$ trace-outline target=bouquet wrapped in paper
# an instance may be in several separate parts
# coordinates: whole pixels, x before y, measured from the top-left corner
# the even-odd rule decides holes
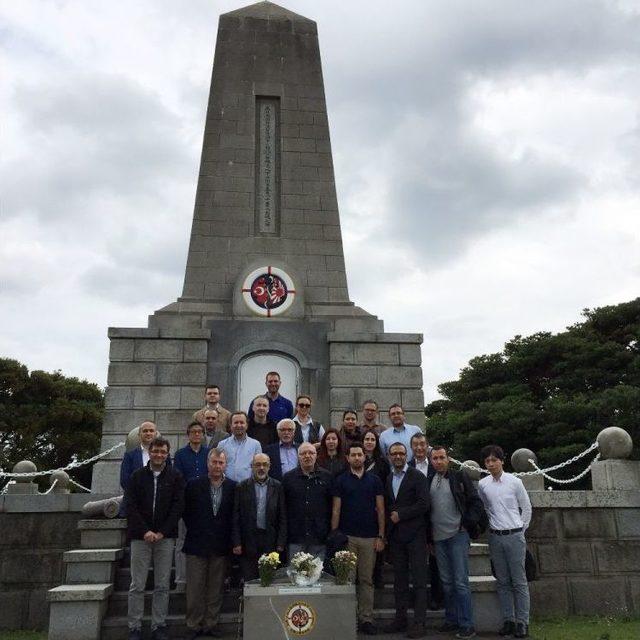
[[[293,583],[299,586],[309,586],[315,584],[319,579],[321,575],[323,566],[323,561],[319,558],[305,552],[297,552],[291,559],[287,573]]]

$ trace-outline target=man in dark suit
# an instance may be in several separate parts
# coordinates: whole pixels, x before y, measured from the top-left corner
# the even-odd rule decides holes
[[[262,554],[274,551],[283,552],[286,544],[286,517],[284,492],[280,482],[268,476],[270,460],[266,454],[262,453],[254,456],[252,463],[252,477],[239,483],[235,492],[232,538],[233,542],[233,553],[239,557],[244,580],[248,581],[258,577],[258,559]]]
[[[263,452],[270,458],[270,463],[269,476],[279,481],[282,481],[284,474],[296,468],[298,464],[298,455],[297,451],[298,445],[293,443],[296,425],[292,419],[283,419],[277,425],[278,442],[265,447]]]
[[[120,486],[125,493],[133,472],[145,466],[149,461],[149,445],[156,436],[157,432],[156,426],[153,422],[145,421],[138,427],[138,433],[140,441],[139,445],[125,453],[122,460],[120,472]]]
[[[187,529],[183,550],[187,557],[186,610],[186,623],[193,639],[203,635],[221,637],[218,621],[223,599],[223,591],[228,555],[231,545],[234,494],[236,483],[225,477],[226,453],[215,448],[209,450],[207,462],[208,475],[195,478],[188,483],[185,493],[185,506],[184,519]]]
[[[388,517],[387,534],[394,571],[394,593],[396,609],[395,619],[385,630],[391,634],[407,630],[407,612],[409,605],[409,572],[411,572],[415,595],[413,622],[407,634],[409,638],[419,638],[425,635],[425,624],[427,601],[427,525],[426,516],[429,506],[429,501],[426,477],[419,471],[407,465],[407,451],[404,444],[397,442],[389,446],[389,456],[392,462],[392,473],[388,476],[385,491],[386,512]]]

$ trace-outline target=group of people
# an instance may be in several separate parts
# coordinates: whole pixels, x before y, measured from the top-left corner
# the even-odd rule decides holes
[[[186,621],[191,638],[220,636],[219,619],[229,559],[237,559],[244,581],[258,578],[258,557],[277,550],[283,562],[301,550],[327,560],[335,551],[346,547],[357,555],[357,614],[360,633],[367,634],[406,632],[411,639],[426,636],[426,612],[442,596],[446,616],[440,630],[453,632],[458,639],[475,637],[468,564],[470,543],[488,528],[489,545],[503,618],[500,636],[528,637],[529,596],[525,570],[525,532],[531,517],[531,504],[521,480],[503,470],[504,452],[495,444],[481,452],[488,474],[476,485],[464,471],[453,469],[446,447],[430,444],[420,427],[406,424],[403,407],[396,403],[387,410],[391,427],[378,424],[378,405],[373,399],[363,403],[361,424],[355,411],[344,411],[341,428],[326,428],[311,417],[312,398],[300,394],[294,403],[279,394],[281,379],[276,371],[266,375],[267,394],[254,398],[248,411],[229,411],[220,406],[220,389],[215,385],[205,388],[205,406],[195,413],[186,431],[189,442],[170,457],[170,441],[158,435],[154,423],[144,421],[139,428],[140,446],[124,454],[121,476],[131,549],[131,582],[128,611],[130,640],[140,639],[145,586],[149,569],[153,565],[152,639],[163,640],[168,637],[166,625],[171,570],[175,552],[176,588],[186,592]],[[379,583],[385,557],[394,565],[395,618],[383,629],[376,628],[373,617],[374,586]],[[432,602],[427,599],[430,579]],[[409,624],[408,611],[412,606],[413,616]]]

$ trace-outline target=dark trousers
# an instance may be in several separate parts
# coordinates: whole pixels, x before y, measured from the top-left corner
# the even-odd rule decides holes
[[[273,549],[266,549],[266,530],[258,529],[256,532],[256,554],[251,554],[243,553],[239,560],[243,578],[245,582],[259,577],[258,564],[259,557],[264,553],[268,553],[275,550]]]
[[[443,589],[437,562],[435,555],[429,554],[429,564],[431,597],[431,601],[435,604],[442,604],[444,599]]]
[[[418,624],[424,624],[426,616],[427,600],[427,587],[428,565],[426,546],[426,534],[422,532],[409,542],[403,543],[392,540],[390,542],[390,551],[394,574],[394,593],[396,609],[396,620],[406,620],[410,601],[409,578],[411,574],[415,596],[414,609],[414,622]]]

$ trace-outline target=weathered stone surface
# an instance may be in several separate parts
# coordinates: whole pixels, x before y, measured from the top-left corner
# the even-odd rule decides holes
[[[7,629],[14,630],[23,628],[24,621],[28,614],[29,606],[29,600],[30,590],[16,590],[8,591],[0,590],[0,629]]]
[[[181,391],[180,408],[183,409],[196,410],[202,407],[202,390],[204,382],[196,387],[187,387],[185,386],[181,387]]]
[[[527,539],[534,540],[549,538],[557,538],[559,530],[559,519],[560,515],[556,510],[535,508],[532,517],[530,525],[527,531]]]
[[[125,409],[123,410],[110,410],[105,415],[102,428],[104,434],[125,434],[135,427],[146,421],[155,421],[154,411],[146,409],[142,410]]]
[[[564,511],[562,515],[563,519],[563,530],[565,538],[614,538],[616,533],[614,515],[613,510],[576,510]]]
[[[615,515],[618,533],[619,538],[625,539],[634,538],[640,538],[640,508],[632,508],[630,509],[615,509]]]
[[[422,371],[420,367],[394,366],[377,366],[377,374],[378,386],[383,387],[422,387]]]
[[[418,344],[399,344],[400,365],[420,366],[422,361],[420,345]]]
[[[566,616],[570,610],[569,593],[567,582],[565,578],[557,578],[553,579],[540,579],[536,581],[528,583],[529,587],[531,608],[532,615],[544,617],[559,616]]]
[[[354,390],[347,388],[332,388],[330,394],[331,407],[348,409],[356,406]]]
[[[601,573],[635,572],[636,573],[640,571],[640,542],[627,541],[621,542],[608,541],[606,542],[594,542],[593,545],[598,568]]]
[[[596,462],[591,465],[592,484],[593,490],[622,490],[633,491],[640,487],[640,461],[628,460],[611,459]]]
[[[556,542],[547,544],[539,544],[537,547],[537,556],[541,572],[547,574],[591,573],[593,569],[593,565],[591,551],[591,547],[588,542],[580,543],[559,543]]]
[[[105,391],[105,410],[114,409],[126,409],[133,408],[133,390],[129,387],[107,387]]]
[[[355,364],[388,364],[395,365],[399,364],[399,354],[398,345],[392,344],[377,344],[366,343],[364,344],[355,344]]]
[[[375,386],[377,379],[376,366],[340,366],[336,365],[331,367],[330,374],[330,381],[332,386]]]
[[[208,343],[202,339],[197,341],[185,341],[183,349],[183,357],[185,362],[207,362],[208,354]]]
[[[134,339],[111,339],[110,346],[109,358],[111,362],[122,361],[133,361],[134,357]]]
[[[624,615],[628,612],[625,591],[625,577],[601,578],[593,577],[591,578],[569,578],[569,588],[573,605],[573,612],[577,615],[608,615],[613,616]]]
[[[194,411],[190,408],[188,409],[184,409],[172,411],[156,411],[157,421],[156,423],[159,430],[163,433],[171,434],[184,432],[187,426],[192,419]]]
[[[424,410],[425,403],[424,402],[424,392],[420,389],[401,389],[401,404],[405,411],[409,411]]]
[[[355,361],[355,349],[353,344],[333,343],[330,346],[330,362],[333,364],[353,364]]]
[[[207,370],[206,364],[202,363],[183,363],[179,364],[158,364],[158,384],[163,385],[199,385],[199,395],[202,396],[202,388],[206,382]]]
[[[156,365],[148,363],[129,362],[125,363],[110,363],[107,381],[109,385],[151,385],[156,383]]]
[[[366,400],[372,399],[375,400],[378,404],[381,414],[387,414],[387,410],[390,405],[396,403],[401,403],[401,389],[383,389],[375,387],[369,388],[356,389],[355,396],[356,407],[360,409]]]
[[[180,387],[140,387],[134,389],[134,407],[138,409],[144,408],[159,409],[177,409],[181,408],[180,401]]]
[[[136,340],[135,347],[135,361],[166,361],[181,362],[183,358],[183,350],[184,342],[180,340],[164,339],[159,339],[155,340]]]
[[[627,458],[631,455],[633,447],[633,442],[629,433],[623,429],[615,426],[611,426],[602,430],[597,437],[598,446],[603,460],[614,459],[623,459]]]

